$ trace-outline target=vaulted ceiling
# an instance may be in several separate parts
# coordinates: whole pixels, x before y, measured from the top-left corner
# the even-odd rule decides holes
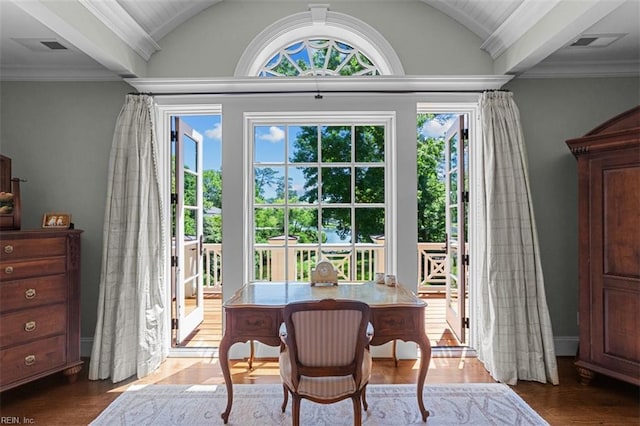
[[[495,59],[495,73],[540,77],[553,76],[617,76],[638,75],[640,68],[640,0],[421,0],[448,15],[476,34],[483,41],[482,48]],[[136,76],[135,70],[118,62],[112,53],[113,45],[95,43],[76,21],[90,14],[97,18],[112,32],[111,36],[122,42],[146,62],[159,47],[157,42],[178,26],[195,15],[221,1],[244,1],[240,0],[66,0],[62,8],[44,0],[0,0],[0,77],[5,80],[117,79],[121,76]],[[57,43],[68,48],[64,55],[53,54]],[[547,25],[555,21],[563,24]]]

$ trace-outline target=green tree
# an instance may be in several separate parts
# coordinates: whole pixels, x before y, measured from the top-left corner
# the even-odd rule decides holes
[[[425,137],[420,130],[428,120],[436,119],[441,121],[446,120],[446,116],[436,116],[432,114],[419,114],[417,121],[417,168],[418,180],[417,184],[418,220],[418,242],[438,242],[445,241],[445,186],[443,173],[444,163],[444,138]]]

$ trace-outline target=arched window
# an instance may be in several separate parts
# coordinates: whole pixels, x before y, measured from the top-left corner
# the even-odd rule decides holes
[[[392,47],[378,31],[364,22],[345,14],[328,11],[325,6],[312,6],[309,11],[296,14],[284,18],[271,25],[257,35],[244,52],[237,65],[234,76],[239,77],[329,76],[347,76],[404,75],[402,64]]]
[[[361,51],[347,43],[333,39],[306,38],[281,49],[267,61],[265,65],[259,68],[258,77],[309,76],[321,76],[380,75],[377,66]]]

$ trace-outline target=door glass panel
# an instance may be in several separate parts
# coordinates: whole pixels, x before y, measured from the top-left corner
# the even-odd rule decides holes
[[[336,163],[351,162],[351,126],[324,126],[321,128],[322,136],[321,134],[322,141],[321,150],[322,162],[327,163]]]
[[[288,167],[289,193],[289,202],[292,203],[316,204],[318,199],[317,197],[318,187],[318,167]]]
[[[384,126],[355,126],[355,162],[384,162]]]
[[[351,203],[351,168],[333,167],[322,167],[322,201],[326,203]]]
[[[449,174],[449,199],[451,204],[453,204],[457,203],[458,199],[458,174],[455,170]]]
[[[184,204],[187,206],[196,206],[197,202],[196,198],[198,189],[197,186],[197,176],[190,173],[185,169],[183,186],[184,196]]]
[[[450,250],[450,256],[449,260],[450,264],[450,278],[451,282],[448,290],[449,294],[448,303],[449,307],[456,312],[458,312],[459,295],[458,294],[458,251],[455,247]]]
[[[450,155],[450,165],[451,169],[457,168],[458,164],[458,134],[453,135],[449,140],[448,143],[449,143]]]
[[[449,208],[449,218],[450,222],[449,235],[450,239],[455,240],[457,240],[458,236],[458,208],[454,206],[453,206]]]
[[[197,143],[192,139],[186,136],[183,143],[183,153],[184,157],[183,159],[183,163],[185,170],[197,171]]]
[[[283,126],[255,126],[254,149],[254,162],[259,163],[284,163],[285,157],[285,130]]]
[[[355,208],[355,229],[357,230],[356,239],[356,243],[364,243],[368,244],[374,242],[375,237],[382,235],[384,235],[385,227],[384,208]]]
[[[330,244],[340,244],[351,243],[351,209],[347,208],[324,208],[322,211],[322,225],[324,233],[325,243]]]
[[[310,163],[318,161],[318,126],[288,126],[288,158],[291,163]]]
[[[356,203],[384,203],[385,196],[384,179],[384,169],[380,167],[357,167],[355,173],[356,173],[355,180],[355,191]]]
[[[283,167],[254,167],[254,174],[255,202],[258,204],[267,204],[282,203],[284,196],[284,188],[285,176]]]

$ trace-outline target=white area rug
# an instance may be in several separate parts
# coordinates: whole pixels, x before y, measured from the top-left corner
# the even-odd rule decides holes
[[[224,385],[139,385],[130,387],[90,424],[94,426],[135,425],[188,425],[193,426],[223,424],[220,414],[226,408],[226,390]],[[548,424],[505,384],[455,384],[447,385],[435,384],[424,386],[425,406],[431,412],[426,422],[430,425],[544,425]],[[282,385],[234,385],[234,400],[228,424],[241,426],[260,425],[291,425],[291,397],[285,413],[280,412],[283,395]],[[418,408],[415,385],[369,385],[367,391],[368,411],[362,415],[364,425],[423,425]],[[301,404],[301,424],[306,426],[329,425],[353,425],[353,411],[351,399],[330,405],[317,404],[304,399]]]

